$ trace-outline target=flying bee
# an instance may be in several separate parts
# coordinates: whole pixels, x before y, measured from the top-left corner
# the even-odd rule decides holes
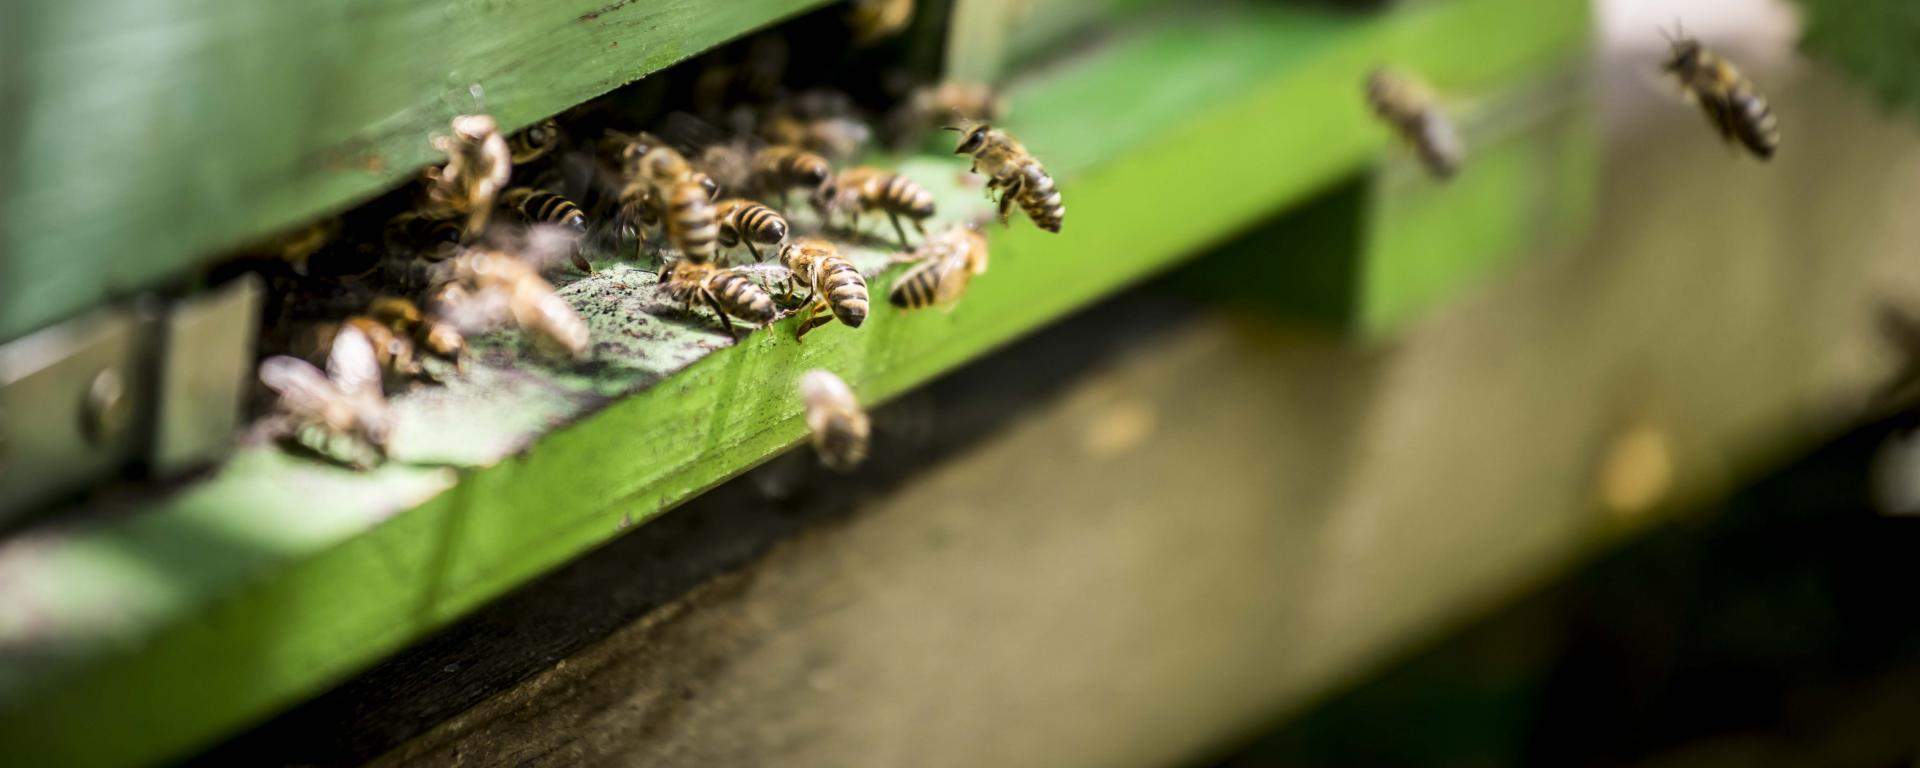
[[[545,156],[558,144],[560,137],[560,129],[556,120],[550,118],[533,124],[508,138],[511,162],[516,166],[529,164]]]
[[[1021,144],[1004,131],[984,123],[952,129],[962,133],[962,138],[954,153],[973,156],[972,170],[990,177],[985,191],[991,197],[998,193],[998,216],[1003,225],[1008,221],[1011,206],[1016,203],[1034,224],[1045,231],[1058,233],[1063,223],[1065,208],[1060,194],[1048,172]]]
[[[589,273],[593,271],[578,242],[587,234],[587,221],[584,213],[571,199],[557,193],[525,187],[512,187],[501,194],[501,204],[526,223],[554,225],[573,235],[575,240],[568,257],[577,269]]]
[[[536,267],[511,254],[494,249],[471,249],[447,263],[446,275],[453,288],[444,284],[433,291],[434,312],[464,331],[483,332],[507,323],[526,331],[541,349],[577,359],[587,355],[591,333],[585,322],[542,276]]]
[[[805,405],[811,443],[823,464],[833,470],[843,472],[852,470],[866,458],[870,439],[870,420],[845,382],[830,372],[822,369],[812,369],[803,374],[798,383],[799,393]]]
[[[981,83],[949,80],[933,85],[914,88],[888,118],[888,128],[894,147],[902,147],[915,140],[924,132],[940,126],[978,122],[990,123],[1001,118],[1006,110],[1004,99],[991,87]]]
[[[853,227],[858,228],[860,213],[867,211],[880,211],[886,213],[898,235],[903,248],[907,247],[908,239],[899,217],[905,216],[912,222],[917,232],[925,234],[923,221],[935,214],[935,202],[932,193],[914,181],[902,175],[868,166],[860,166],[839,172],[816,192],[816,205],[824,218],[830,221],[835,210],[848,212]]]
[[[684,312],[691,313],[693,303],[699,300],[715,312],[718,322],[731,338],[739,339],[731,320],[737,319],[755,326],[763,326],[775,317],[776,307],[770,294],[742,271],[718,267],[710,262],[681,259],[670,263],[660,277],[660,291],[670,300],[681,304]]]
[[[912,254],[897,260],[916,264],[894,281],[889,293],[889,301],[896,307],[911,309],[939,305],[949,305],[958,300],[973,277],[984,273],[988,266],[987,240],[977,229],[963,225],[956,225],[929,236],[924,244]]]
[[[744,243],[756,262],[761,258],[755,244],[776,245],[785,239],[789,231],[789,224],[780,214],[762,204],[742,198],[730,198],[715,204],[716,215],[719,221],[718,244],[730,248]]]
[[[861,327],[869,311],[869,294],[865,278],[849,260],[839,254],[831,242],[815,238],[801,238],[787,244],[781,251],[781,261],[795,279],[807,286],[811,300],[807,313],[796,333],[796,339],[801,338],[812,329],[836,319],[853,328]]]
[[[1366,86],[1367,101],[1378,117],[1385,122],[1413,149],[1430,175],[1437,179],[1447,180],[1457,173],[1464,160],[1465,148],[1452,121],[1440,107],[1434,94],[1422,83],[1410,76],[1380,68],[1369,74]]]
[[[773,145],[758,150],[751,156],[750,173],[751,187],[762,195],[778,195],[781,205],[785,209],[788,192],[796,187],[811,192],[821,187],[832,175],[832,167],[823,155],[796,146],[784,145]]]
[[[853,32],[853,44],[858,47],[864,47],[898,34],[911,22],[915,4],[914,0],[853,0],[848,10],[847,21]]]
[[[331,459],[362,469],[385,460],[390,445],[393,421],[381,384],[382,374],[374,345],[359,329],[350,326],[342,328],[332,340],[324,372],[305,360],[289,356],[274,356],[262,361],[257,374],[262,383],[275,392],[283,437]]]
[[[1669,38],[1672,53],[1662,68],[1677,79],[1686,93],[1698,102],[1710,125],[1727,143],[1739,143],[1760,160],[1770,160],[1780,141],[1778,122],[1769,105],[1751,82],[1745,79],[1731,63],[1704,46],[1700,41],[1679,32]]]
[[[425,188],[421,204],[422,213],[432,218],[450,219],[465,217],[464,239],[471,239],[483,230],[497,195],[505,186],[511,174],[511,152],[494,119],[486,115],[460,115],[452,120],[453,135],[434,137],[433,147],[446,154],[448,159],[443,166],[427,168],[423,173]]]

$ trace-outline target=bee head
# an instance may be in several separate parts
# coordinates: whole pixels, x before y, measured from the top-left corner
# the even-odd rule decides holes
[[[1704,48],[1698,40],[1687,36],[1677,20],[1674,30],[1670,33],[1663,28],[1659,31],[1670,43],[1670,54],[1662,68],[1670,73],[1683,74],[1690,73],[1698,67]]]
[[[985,145],[991,126],[985,123],[981,123],[969,127],[965,126],[950,126],[946,129],[962,133],[961,141],[954,152],[958,155],[973,154],[981,150]]]
[[[709,200],[713,200],[717,199],[720,191],[718,183],[708,174],[696,171],[692,174],[705,192]]]

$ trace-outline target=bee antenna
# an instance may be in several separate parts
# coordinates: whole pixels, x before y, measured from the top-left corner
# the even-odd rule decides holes
[[[966,129],[962,126],[949,125],[947,126],[943,126],[943,130],[958,132],[964,132]]]

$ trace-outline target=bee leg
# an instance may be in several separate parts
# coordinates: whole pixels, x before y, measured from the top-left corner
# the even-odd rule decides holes
[[[1001,224],[1008,225],[1010,217],[1010,210],[1014,197],[1012,194],[1004,194],[999,202],[998,209],[998,217]]]
[[[707,305],[714,311],[723,330],[736,342],[739,338],[737,332],[734,328],[730,317],[710,293],[703,293],[702,296]]]
[[[761,255],[753,243],[750,239],[743,239],[743,241],[753,258],[753,261],[757,263],[762,259]]]
[[[901,247],[905,249],[910,247],[908,238],[904,229],[900,223],[899,218],[897,213],[889,211],[888,216],[900,239]]]
[[[573,265],[581,271],[590,275],[594,273],[592,266],[585,257],[582,248],[575,246],[570,251],[570,257]]]

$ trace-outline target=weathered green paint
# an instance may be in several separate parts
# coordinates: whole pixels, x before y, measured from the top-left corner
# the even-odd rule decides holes
[[[456,113],[488,110],[512,128],[546,117],[744,32],[816,5],[824,0],[557,0],[320,0],[290,4],[232,0],[112,0],[86,3],[9,2],[0,41],[0,123],[0,341],[119,296],[178,276],[214,253],[388,189],[432,157],[428,141]]]
[[[251,447],[212,478],[125,518],[6,545],[0,564],[11,586],[0,596],[0,646],[30,653],[0,665],[0,748],[26,762],[120,766],[181,753],[298,700],[519,583],[796,443],[803,431],[792,381],[807,367],[835,369],[869,402],[886,399],[1026,331],[1140,279],[1362,167],[1383,142],[1357,100],[1356,83],[1373,61],[1386,55],[1425,68],[1447,84],[1470,90],[1578,53],[1587,21],[1581,0],[1452,0],[1376,17],[1350,17],[1281,6],[1148,25],[1014,90],[1011,126],[1057,172],[1070,212],[1064,235],[1042,233],[1023,222],[993,231],[994,265],[952,312],[900,313],[880,302],[862,330],[828,326],[796,345],[789,319],[728,349],[719,333],[648,313],[647,275],[613,268],[564,288],[594,325],[597,361],[567,370],[526,362],[484,370],[469,383],[401,398],[400,464],[364,476],[286,458],[265,447]],[[937,190],[948,213],[985,204],[958,180],[965,166],[947,155],[912,161],[907,170]],[[140,724],[100,739],[100,723]]]

